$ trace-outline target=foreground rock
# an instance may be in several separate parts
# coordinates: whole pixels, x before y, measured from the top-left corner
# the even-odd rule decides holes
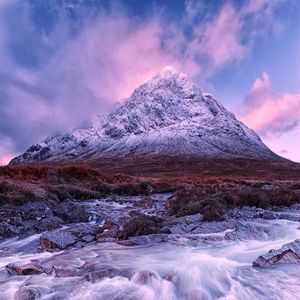
[[[280,263],[285,264],[296,263],[300,263],[300,239],[298,239],[293,242],[286,244],[285,244],[279,249],[273,249],[271,250],[267,253],[260,256],[253,262],[253,266],[256,267],[263,267],[272,265]]]
[[[138,214],[135,216],[127,222],[124,226],[123,232],[120,234],[120,238],[123,239],[128,239],[128,237],[131,237],[143,235],[158,233],[162,225],[162,219],[158,217],[152,216],[147,216],[142,214]]]
[[[101,229],[98,225],[94,224],[77,224],[76,226],[69,228],[48,232],[44,232],[40,237],[39,244],[39,248],[43,250],[51,251],[56,250],[62,250],[68,248],[72,246],[82,246],[88,243],[92,242],[96,240],[96,236]]]
[[[45,272],[46,274],[48,271],[49,270],[45,270],[39,263],[35,262],[29,262],[31,263],[23,264],[17,264],[13,263],[9,264],[5,267],[6,271],[10,274],[25,275],[37,275]]]

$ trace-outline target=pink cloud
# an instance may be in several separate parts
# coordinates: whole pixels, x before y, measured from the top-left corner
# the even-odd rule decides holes
[[[280,134],[291,130],[298,126],[300,119],[300,94],[282,93],[276,93],[272,91],[272,86],[269,77],[267,73],[263,73],[262,79],[256,79],[250,91],[246,96],[244,100],[241,118],[242,121],[261,134],[268,135]]]
[[[16,156],[15,155],[14,153],[10,153],[8,149],[3,146],[0,145],[0,166],[2,166],[7,165],[12,158]]]

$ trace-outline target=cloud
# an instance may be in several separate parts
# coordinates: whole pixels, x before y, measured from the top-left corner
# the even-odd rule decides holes
[[[202,64],[205,68],[205,80],[209,79],[218,71],[229,65],[238,63],[250,55],[255,43],[256,39],[270,31],[278,31],[282,23],[274,17],[276,9],[280,8],[281,0],[270,1],[266,0],[250,0],[243,3],[245,4],[238,8],[230,2],[226,2],[220,9],[219,13],[211,16],[207,16],[208,21],[200,23],[196,26],[193,26],[193,38],[189,49],[188,50],[189,56],[200,59]],[[186,5],[187,9],[187,16],[191,23],[196,19],[197,13],[203,9],[203,5],[196,1],[188,0]]]
[[[252,128],[260,134],[265,144],[275,152],[289,159],[300,162],[300,155],[299,151],[300,147],[300,94],[282,93],[274,92],[272,86],[271,82],[267,73],[263,73],[261,78],[256,79],[251,89],[245,97],[240,113],[239,119],[240,119],[251,128]]]
[[[263,73],[262,78],[256,79],[251,89],[244,99],[241,118],[243,122],[244,122],[259,133],[263,135],[279,135],[293,130],[299,126],[300,122],[300,94],[282,93],[277,93],[272,90],[272,86],[269,77],[267,73]]]
[[[81,125],[85,120],[89,120],[97,114],[105,114],[112,109],[116,102],[130,94],[134,88],[149,79],[165,65],[173,65],[184,72],[203,81],[208,80],[224,67],[242,61],[251,51],[255,39],[259,33],[273,26],[273,12],[279,1],[246,1],[240,8],[228,2],[213,10],[194,1],[186,1],[186,10],[176,23],[159,11],[144,17],[130,15],[125,7],[120,4],[106,8],[91,5],[86,8],[84,2],[70,1],[17,1],[0,0],[0,54],[2,63],[0,67],[0,139],[7,141],[2,144],[1,157],[22,151],[31,144],[49,135],[57,134]]]

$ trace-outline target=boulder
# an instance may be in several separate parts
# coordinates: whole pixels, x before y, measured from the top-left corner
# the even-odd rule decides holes
[[[92,242],[96,240],[96,236],[102,229],[96,224],[85,223],[87,224],[78,224],[68,228],[43,233],[40,237],[39,244],[39,248],[44,250],[51,251],[57,249],[61,249],[59,250],[65,249],[71,246],[83,246],[87,243]]]
[[[101,228],[100,231],[97,235],[97,241],[100,242],[112,242],[117,240],[120,234],[120,230],[118,225],[115,223],[109,220],[106,220],[104,224]]]
[[[16,226],[8,224],[7,222],[0,222],[0,239],[1,237],[3,238],[12,237],[18,235],[20,232],[18,228]]]
[[[45,203],[40,201],[41,202],[29,202],[21,206],[22,211],[24,212],[23,219],[26,220],[39,220],[53,216],[53,213],[50,207]]]
[[[40,232],[45,231],[47,231],[59,228],[62,225],[63,221],[62,219],[56,216],[52,217],[45,218],[36,222],[35,227],[36,230]]]
[[[29,287],[23,286],[25,287],[22,287],[15,293],[14,298],[16,300],[33,300],[40,299],[42,295],[42,294],[39,288],[33,287]]]
[[[271,250],[267,253],[260,256],[253,262],[253,266],[256,267],[263,267],[281,263],[282,264],[300,263],[300,239],[298,239],[293,242],[285,244],[279,249],[273,249]]]
[[[148,285],[152,286],[155,281],[160,281],[161,279],[157,272],[145,270],[141,270],[137,272],[136,272],[131,279],[132,281],[141,285]]]
[[[79,222],[89,222],[91,214],[86,206],[78,204],[79,203],[69,202],[63,202],[53,208],[53,214],[57,216],[68,222],[74,223]]]
[[[10,274],[25,275],[37,275],[45,272],[44,268],[38,263],[36,262],[31,262],[23,265],[12,263],[11,263],[5,266],[6,271]]]
[[[159,217],[148,216],[141,214],[135,217],[134,217],[127,222],[124,226],[124,228],[120,236],[121,239],[128,239],[128,237],[131,237],[143,235],[158,233],[162,221]]]
[[[72,234],[72,233],[65,230],[60,230],[58,231],[46,232],[41,235],[40,237],[39,244],[39,248],[43,250],[52,251],[58,249],[63,250],[61,249],[66,249],[66,248],[75,244],[77,240],[76,239],[75,235]]]
[[[114,268],[110,266],[104,266],[99,269],[95,271],[87,273],[84,275],[84,279],[85,279],[88,281],[95,282],[99,280],[101,280],[105,278],[112,278],[120,275],[120,270],[116,268]]]

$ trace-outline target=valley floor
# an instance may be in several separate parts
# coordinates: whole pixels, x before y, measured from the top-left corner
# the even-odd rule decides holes
[[[229,160],[220,160],[165,157],[145,157],[93,161],[10,166],[0,168],[0,300],[51,299],[195,299],[299,299],[300,289],[299,267],[300,259],[300,165],[285,160],[261,161],[241,159]]]

